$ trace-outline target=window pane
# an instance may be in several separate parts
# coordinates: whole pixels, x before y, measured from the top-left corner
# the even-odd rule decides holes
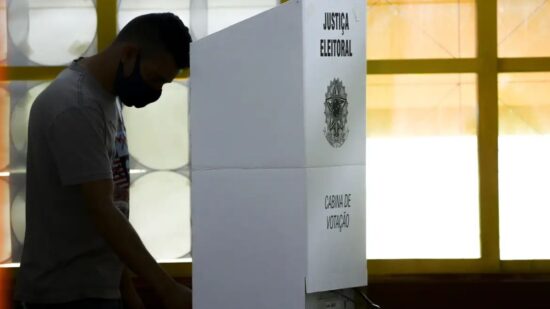
[[[378,0],[367,0],[367,59],[399,59],[422,58],[452,58],[475,57],[476,35],[475,0],[458,0],[454,1],[442,0],[396,0],[392,1]]]
[[[25,85],[12,84],[12,94],[17,98],[17,102],[12,107],[10,125],[10,132],[13,149],[19,153],[17,154],[25,155],[27,150],[28,126],[31,108],[34,101],[38,96],[50,83],[41,83],[27,90]],[[21,93],[21,97],[17,96]],[[20,166],[24,168],[24,165]]]
[[[190,29],[193,38],[197,39],[227,27],[231,25],[258,14],[268,9],[273,7],[277,4],[277,0],[219,0],[197,1],[191,6],[191,0],[162,0],[158,1],[138,0],[121,0],[119,7],[119,29],[121,28],[132,19],[140,15],[155,12],[162,12],[169,11],[179,16],[182,20]]]
[[[172,170],[181,168],[188,164],[189,155],[188,128],[188,91],[186,83],[176,82],[164,85],[161,99],[143,109],[124,108],[124,114],[128,137],[129,149],[134,163],[133,167],[140,168],[163,170]]]
[[[0,193],[0,220],[2,220],[0,223],[0,264],[7,263],[11,260],[11,244],[10,221],[9,187],[8,180],[9,178],[1,172],[0,173]]]
[[[474,74],[449,75],[376,75],[367,77],[367,156],[366,160],[367,180],[367,258],[372,259],[441,258],[480,258],[477,145],[476,132],[476,78]]]
[[[118,24],[119,30],[126,25],[129,21],[138,16],[150,13],[171,12],[178,16],[183,21],[186,26],[190,27],[190,0],[157,0],[153,1],[149,0],[119,0]]]
[[[12,192],[14,196],[11,203],[10,216],[10,221],[12,236],[17,245],[21,245],[24,243],[25,235],[26,221],[25,217],[26,211],[26,191],[23,185],[18,187],[16,192]],[[21,247],[18,249],[22,249]]]
[[[9,96],[4,84],[0,83],[0,172],[7,170],[9,162],[9,127],[10,107]]]
[[[6,11],[6,7],[5,0],[0,0],[0,65],[5,65],[5,61],[7,56],[7,28]]]
[[[96,49],[95,43],[97,23],[94,1],[88,0],[53,0],[49,1],[37,0],[8,0],[8,31],[10,39],[8,43],[8,64],[13,65],[63,65],[80,56],[94,53]]]
[[[134,180],[131,186],[130,215],[130,221],[153,256],[158,259],[175,259],[189,257],[191,249],[190,189],[190,183],[187,177],[179,173],[158,171],[141,175],[133,175]]]
[[[545,0],[498,0],[498,52],[500,57],[545,57],[550,56],[550,25],[548,21],[550,20],[550,3]]]
[[[526,74],[503,74],[499,76],[499,186],[500,226],[500,242],[501,258],[505,260],[526,259],[550,259],[550,247],[547,243],[550,236],[550,207],[550,196],[548,189],[550,177],[550,103],[547,99],[550,94],[550,73],[528,73]]]
[[[277,0],[208,0],[208,34],[213,33],[248,18],[258,14],[277,5]]]

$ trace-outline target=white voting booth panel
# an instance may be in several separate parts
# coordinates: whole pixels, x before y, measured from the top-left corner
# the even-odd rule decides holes
[[[191,49],[191,88],[190,97],[192,237],[194,309],[224,308],[309,308],[316,308],[315,293],[367,285],[365,239],[365,0],[303,0],[289,2],[193,43]]]

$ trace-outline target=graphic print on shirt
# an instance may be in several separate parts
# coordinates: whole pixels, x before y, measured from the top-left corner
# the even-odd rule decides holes
[[[117,117],[118,121],[117,126],[117,130],[115,138],[115,153],[112,164],[112,170],[114,186],[114,202],[116,207],[129,219],[129,189],[130,185],[129,162],[129,154],[126,131],[120,105],[117,102]]]

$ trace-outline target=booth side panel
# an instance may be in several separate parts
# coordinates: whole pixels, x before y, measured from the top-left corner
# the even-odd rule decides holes
[[[318,292],[367,285],[366,259],[365,161],[366,127],[365,11],[365,0],[303,0],[304,42],[304,81],[306,148],[308,200],[308,261],[307,292]]]
[[[190,111],[192,164],[195,169],[210,168],[254,168],[303,167],[305,160],[304,132],[303,128],[302,39],[301,6],[297,3],[289,3],[265,12],[191,44],[191,55],[190,95],[191,101]]]
[[[305,309],[306,238],[305,211],[305,171],[301,169],[258,170],[234,170],[194,171],[193,176],[192,198],[193,252],[193,288],[194,308],[201,309],[219,308],[232,309],[252,308],[273,309]]]

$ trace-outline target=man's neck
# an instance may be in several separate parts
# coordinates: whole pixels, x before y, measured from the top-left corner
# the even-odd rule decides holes
[[[115,95],[114,84],[118,67],[118,63],[117,61],[118,57],[116,51],[111,47],[104,51],[91,57],[82,59],[80,63],[99,83],[108,93]]]

